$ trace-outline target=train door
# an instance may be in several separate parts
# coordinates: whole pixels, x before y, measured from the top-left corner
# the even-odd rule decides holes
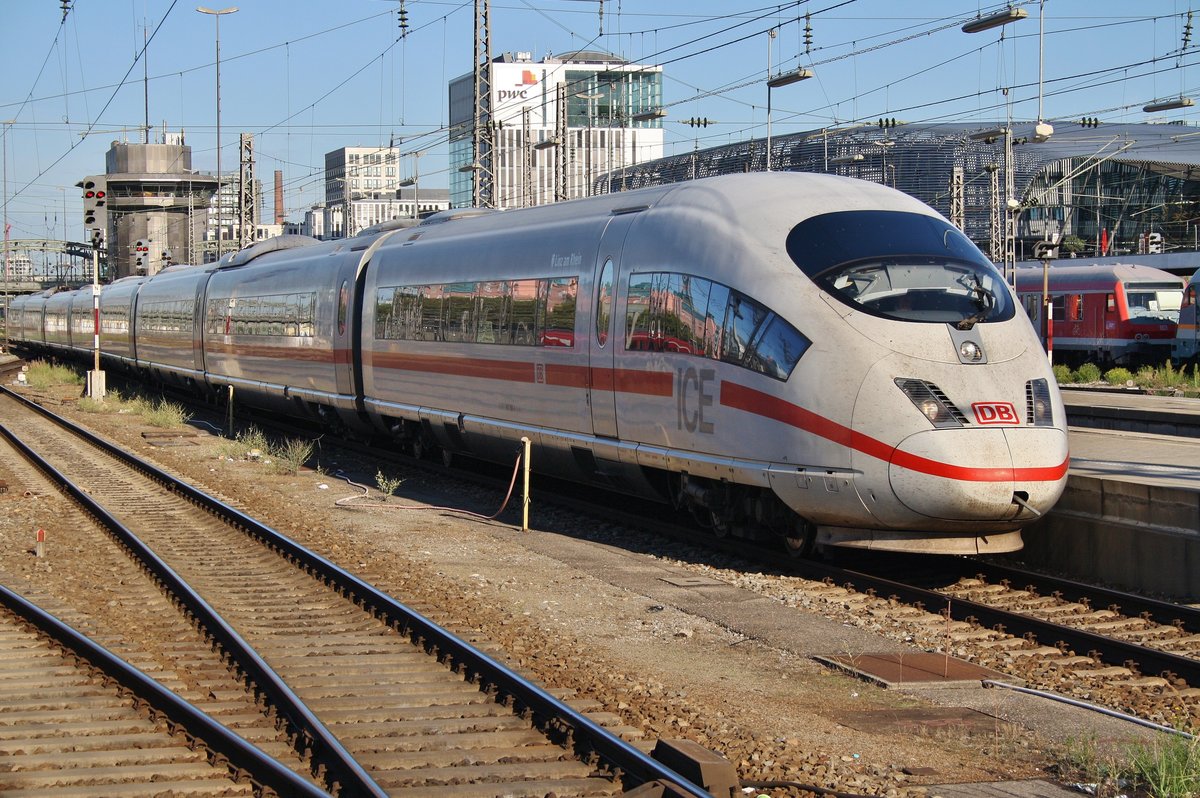
[[[588,390],[593,433],[598,436],[614,438],[618,437],[616,398],[617,351],[623,346],[622,326],[618,323],[616,307],[618,281],[621,273],[621,252],[627,232],[636,214],[622,214],[611,218],[602,237],[596,260],[597,265],[591,300],[592,320],[589,348]]]
[[[1116,291],[1108,291],[1104,295],[1103,326],[1098,335],[1101,342],[1101,350],[1106,353],[1110,353],[1109,339],[1119,337],[1121,317],[1118,308]],[[1121,284],[1117,283],[1113,288],[1119,288]]]

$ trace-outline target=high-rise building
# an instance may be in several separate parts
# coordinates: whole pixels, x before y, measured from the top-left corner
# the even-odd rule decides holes
[[[394,199],[400,182],[399,169],[399,149],[392,146],[382,147],[345,147],[325,154],[325,205],[330,208],[341,206],[352,211],[348,216],[349,228],[341,231],[341,235],[352,235],[359,229],[355,224],[354,203],[363,200],[383,200]]]
[[[528,52],[506,53],[490,63],[490,120],[493,136],[493,204],[500,209],[549,203],[561,199],[589,196],[598,177],[662,155],[662,67],[632,64],[614,55],[596,51],[579,51],[535,62]],[[477,173],[474,148],[475,93],[473,73],[452,80],[449,86],[450,165],[450,200],[453,207],[470,207]]]

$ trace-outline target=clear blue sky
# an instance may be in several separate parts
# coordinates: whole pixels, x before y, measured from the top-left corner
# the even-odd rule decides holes
[[[104,171],[104,155],[114,138],[140,142],[148,88],[151,138],[183,130],[197,170],[215,170],[215,21],[195,8],[240,8],[220,21],[222,168],[236,169],[238,133],[255,133],[257,170],[269,193],[274,170],[283,170],[288,218],[319,201],[323,154],[338,147],[398,143],[404,153],[420,149],[420,185],[446,186],[446,84],[472,68],[473,0],[405,0],[410,33],[398,43],[397,0],[73,0],[65,20],[56,0],[0,0],[4,33],[0,45],[0,120],[12,120],[7,137],[7,213],[13,238],[84,238],[77,180]],[[779,134],[891,117],[908,122],[957,121],[987,123],[1007,118],[1005,86],[1014,119],[1037,118],[1040,2],[1015,0],[1030,16],[1004,29],[969,35],[959,30],[963,21],[1004,7],[984,0],[815,0],[779,3],[745,0],[492,0],[492,52],[531,51],[536,59],[578,49],[604,49],[634,62],[663,64],[667,154],[765,135],[768,48],[772,72],[811,65],[817,78],[772,91],[772,133]],[[1198,29],[1183,50],[1188,1],[1045,0],[1044,118],[1066,125],[1086,115],[1114,122],[1150,121],[1141,106],[1157,98],[1200,93],[1196,48]],[[1158,116],[1155,121],[1197,121],[1197,107]],[[682,123],[690,117],[706,117],[716,122],[703,130]],[[805,12],[811,13],[812,44],[805,52]],[[145,62],[139,59],[144,37],[150,39]],[[411,175],[412,159],[405,157],[401,171]]]

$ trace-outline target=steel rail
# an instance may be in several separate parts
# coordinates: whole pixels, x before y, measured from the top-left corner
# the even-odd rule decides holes
[[[259,786],[269,788],[280,795],[292,795],[307,798],[329,798],[329,793],[323,791],[174,693],[93,641],[5,586],[0,584],[0,604],[45,635],[66,648],[119,685],[140,701],[158,711],[227,762],[233,777],[244,775]]]
[[[796,570],[820,578],[832,578],[864,592],[869,590],[880,596],[894,595],[903,602],[923,605],[927,610],[936,612],[938,607],[947,607],[951,619],[977,623],[1017,637],[1029,636],[1044,645],[1053,646],[1060,643],[1080,653],[1094,653],[1103,661],[1120,665],[1133,661],[1142,671],[1155,674],[1170,673],[1185,679],[1188,684],[1200,685],[1200,660],[1153,649],[1134,643],[1119,640],[960,598],[950,596],[859,571],[849,570],[813,562],[796,562]]]
[[[406,633],[449,666],[461,670],[484,688],[492,688],[520,704],[516,709],[530,712],[538,728],[563,734],[569,744],[594,752],[611,768],[627,789],[652,781],[670,782],[682,798],[711,798],[710,793],[613,734],[493,658],[392,597],[256,519],[194,487],[180,481],[150,463],[73,424],[45,408],[0,386],[0,390],[45,416],[71,429],[74,433],[126,463],[137,468],[222,519],[243,528],[249,534],[284,554],[357,601],[401,632]]]
[[[191,617],[237,664],[274,707],[301,733],[315,760],[326,768],[326,778],[335,792],[340,788],[352,790],[356,795],[383,797],[388,795],[371,777],[307,706],[247,642],[181,577],[100,503],[73,483],[4,425],[0,423],[0,434],[120,541]],[[106,444],[49,411],[43,411],[43,415],[97,445]],[[162,471],[152,476],[162,481],[171,491],[182,494],[182,484]],[[146,472],[158,470],[125,453],[123,461]],[[0,389],[35,409],[39,407],[5,389]],[[116,447],[102,446],[109,454],[120,454]]]
[[[1133,617],[1144,617],[1157,623],[1168,625],[1180,622],[1183,630],[1193,633],[1200,633],[1200,608],[1152,598],[1113,589],[1083,583],[1059,577],[1031,572],[1003,564],[986,562],[971,558],[964,558],[962,572],[965,576],[970,569],[993,579],[1007,579],[1012,582],[1020,580],[1026,585],[1032,585],[1045,594],[1058,594],[1064,599],[1077,602],[1083,599],[1104,601],[1106,607],[1116,607],[1121,614]]]

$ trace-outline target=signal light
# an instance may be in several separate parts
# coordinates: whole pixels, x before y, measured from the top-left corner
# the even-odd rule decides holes
[[[107,228],[107,222],[106,180],[102,177],[95,176],[86,178],[78,185],[83,188],[84,226],[89,229],[100,228]]]

